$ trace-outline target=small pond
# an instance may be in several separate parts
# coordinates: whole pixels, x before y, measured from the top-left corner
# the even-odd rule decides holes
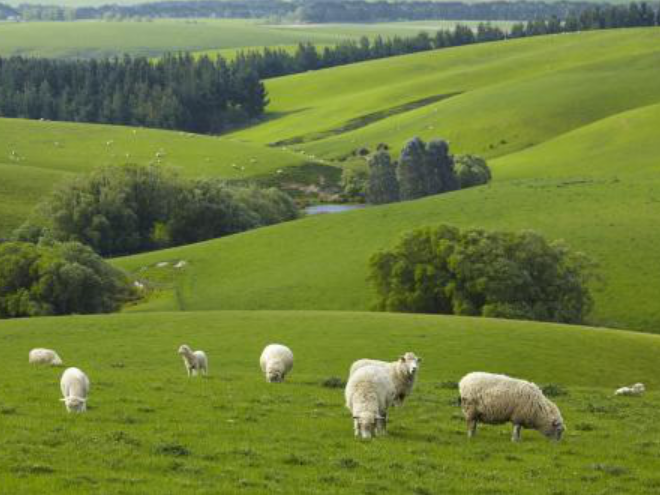
[[[367,205],[361,204],[320,204],[320,205],[307,206],[304,210],[308,215],[326,214],[339,213],[352,210],[364,208]]]

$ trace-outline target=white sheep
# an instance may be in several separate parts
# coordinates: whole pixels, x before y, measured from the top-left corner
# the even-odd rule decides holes
[[[637,383],[630,387],[623,387],[616,390],[615,395],[630,396],[639,396],[643,394],[646,390],[644,384],[641,383]]]
[[[350,370],[349,376],[351,376],[358,370],[365,366],[374,365],[387,368],[391,378],[396,388],[396,394],[395,405],[402,405],[405,400],[411,393],[413,389],[422,359],[418,357],[412,352],[407,352],[396,361],[392,362],[388,362],[368,359],[362,359],[353,363]]]
[[[349,378],[345,391],[346,406],[352,413],[355,436],[367,439],[386,433],[387,417],[388,408],[394,403],[396,396],[396,389],[386,368],[378,365],[367,365],[355,371]]]
[[[283,382],[287,374],[292,370],[294,358],[292,351],[286,346],[278,344],[269,344],[263,351],[260,357],[260,366],[262,371],[265,375],[268,382]]]
[[[551,439],[560,440],[565,430],[564,422],[560,412],[556,405],[545,397],[539,387],[532,383],[502,375],[480,372],[474,372],[463,377],[459,384],[461,406],[467,422],[469,438],[476,434],[477,423],[481,422],[485,424],[502,424],[510,421],[514,426],[512,440],[519,441],[522,427],[535,429]]]
[[[65,370],[61,378],[61,390],[63,397],[61,400],[65,403],[66,408],[68,412],[72,412],[81,413],[86,411],[87,407],[87,399],[90,389],[90,382],[86,374],[77,368],[73,367]]]
[[[208,375],[208,358],[204,351],[199,350],[193,352],[191,348],[187,345],[181,345],[178,350],[178,354],[182,356],[189,377],[192,376],[197,376],[201,372],[204,376]]]
[[[63,362],[59,355],[54,350],[41,348],[34,348],[29,353],[29,364],[45,364],[53,366],[62,366]]]

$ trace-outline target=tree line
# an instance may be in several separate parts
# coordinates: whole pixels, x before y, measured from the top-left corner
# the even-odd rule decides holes
[[[266,91],[258,75],[246,65],[229,65],[221,56],[213,61],[207,57],[195,58],[188,54],[164,56],[156,62],[140,57],[135,58],[127,56],[101,60],[80,60],[70,61],[20,57],[0,58],[0,116],[39,119],[130,125],[182,130],[201,133],[214,133],[258,117],[262,114],[267,103]]]
[[[450,20],[506,20],[523,21],[554,17],[564,20],[571,14],[579,16],[583,11],[609,8],[606,4],[595,6],[588,2],[560,2],[522,1],[512,2],[502,1],[469,3],[457,2],[412,1],[406,2],[343,0],[321,0],[317,1],[299,0],[290,2],[282,0],[253,0],[249,2],[241,2],[234,0],[202,0],[182,1],[176,0],[145,3],[133,5],[104,5],[97,7],[68,7],[64,6],[23,4],[16,7],[0,4],[0,19],[14,18],[25,20],[40,20],[57,21],[91,19],[136,19],[171,18],[269,18],[286,22],[318,23],[341,22],[366,22],[439,19]]]

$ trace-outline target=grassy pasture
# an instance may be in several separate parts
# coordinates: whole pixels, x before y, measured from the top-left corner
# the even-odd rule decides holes
[[[0,383],[0,484],[11,493],[214,493],[465,493],[467,485],[473,493],[567,494],[572,493],[659,493],[660,483],[657,472],[660,439],[655,431],[660,395],[653,391],[641,398],[614,398],[613,388],[640,380],[652,389],[660,385],[657,376],[658,337],[627,332],[491,320],[354,313],[293,312],[206,312],[190,313],[32,319],[0,322],[0,338],[9,351],[0,365],[2,376]],[[468,441],[452,383],[475,368],[504,372],[559,386],[568,393],[556,398],[569,428],[564,441],[555,445],[531,430],[523,433],[523,443],[511,444],[509,427],[482,427],[474,440]],[[354,440],[349,412],[343,407],[343,390],[321,387],[321,382],[332,376],[344,378],[351,361],[366,355],[391,359],[411,348],[424,357],[417,388],[403,408],[392,411],[388,436],[369,442]],[[68,416],[59,400],[59,369],[28,367],[27,351],[36,345],[57,348],[67,365],[77,365],[88,373],[92,382],[88,414]],[[266,384],[258,367],[258,356],[264,345],[275,340],[290,345],[297,357],[293,372],[285,384]],[[184,341],[209,353],[211,377],[189,380],[175,349]]]

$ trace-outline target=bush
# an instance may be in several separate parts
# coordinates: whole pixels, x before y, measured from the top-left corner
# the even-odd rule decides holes
[[[54,315],[104,313],[115,311],[134,294],[128,279],[121,272],[107,263],[89,248],[78,243],[65,243],[49,246],[18,242],[0,243],[0,318]]]
[[[479,229],[461,230],[448,226],[415,230],[405,235],[393,249],[376,253],[369,261],[370,279],[377,293],[376,309],[383,311],[450,314],[574,323],[581,323],[594,305],[587,285],[593,274],[594,265],[585,255],[571,251],[560,242],[549,243],[541,236],[532,232],[489,232]]]
[[[347,201],[364,202],[366,194],[368,180],[369,178],[368,172],[364,170],[358,170],[351,168],[344,168],[342,173],[340,185],[342,189],[343,196]]]
[[[239,188],[215,179],[184,180],[171,170],[157,166],[126,165],[103,167],[86,176],[79,176],[63,184],[38,207],[33,217],[14,233],[14,240],[36,242],[43,238],[62,242],[75,241],[88,245],[103,256],[113,256],[201,241],[258,227],[296,218],[298,211],[292,199],[287,195],[274,189],[263,190],[251,187]]]
[[[490,169],[483,158],[473,155],[464,155],[456,158],[454,165],[454,171],[458,180],[461,189],[467,188],[488,183],[492,178]]]

